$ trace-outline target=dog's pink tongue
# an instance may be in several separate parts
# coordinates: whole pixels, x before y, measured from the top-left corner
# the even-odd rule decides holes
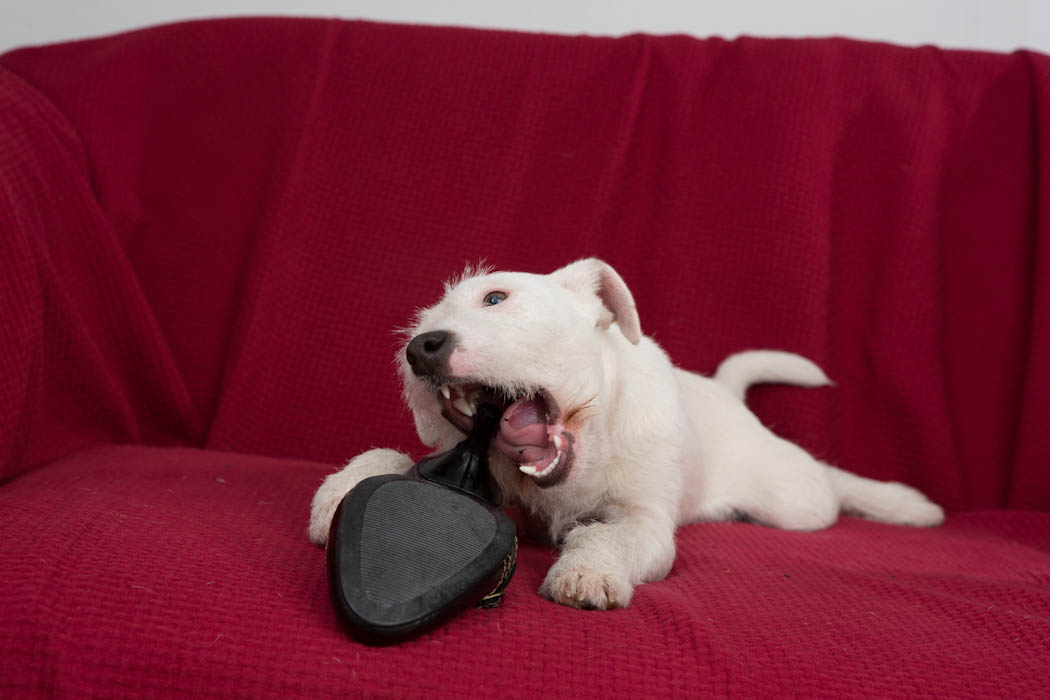
[[[545,404],[541,398],[518,400],[507,408],[502,417],[500,434],[505,441],[514,447],[525,447],[530,446],[543,447],[548,444],[547,427],[547,413]]]

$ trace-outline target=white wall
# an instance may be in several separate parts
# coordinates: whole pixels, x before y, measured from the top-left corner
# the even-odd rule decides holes
[[[681,32],[696,35],[818,36],[837,35],[890,41],[909,45],[932,43],[943,46],[1005,50],[1021,47],[1050,52],[1050,0],[463,0],[187,0],[114,0],[106,3],[69,0],[0,0],[0,51],[19,46],[105,34],[146,25],[196,17],[242,15],[310,15],[591,34],[616,35],[638,31],[657,33]]]

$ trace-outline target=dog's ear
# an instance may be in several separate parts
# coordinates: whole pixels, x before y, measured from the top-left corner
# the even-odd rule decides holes
[[[598,325],[605,329],[615,321],[623,334],[631,343],[638,344],[641,339],[640,321],[632,294],[619,274],[608,264],[597,258],[587,258],[572,263],[554,272],[550,276],[563,286],[579,294],[596,297],[602,304],[602,312],[598,320]]]

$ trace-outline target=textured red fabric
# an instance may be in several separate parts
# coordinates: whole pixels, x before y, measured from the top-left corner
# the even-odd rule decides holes
[[[682,695],[1033,696],[1043,693],[1050,622],[1050,283],[1050,58],[1029,52],[1006,55],[823,40],[566,37],[319,20],[261,19],[197,22],[9,53],[0,58],[0,553],[0,694],[149,695],[180,691],[204,695],[536,696]],[[391,362],[398,328],[469,260],[540,273],[593,253],[613,263],[636,294],[643,325],[683,367],[709,372],[729,351],[774,346],[814,357],[837,383],[832,390],[760,388],[750,401],[764,421],[827,460],[864,475],[903,480],[923,489],[952,513],[944,529],[918,532],[847,519],[827,532],[799,535],[739,524],[690,526],[679,533],[679,560],[667,581],[640,588],[630,609],[602,615],[561,609],[534,595],[553,552],[528,546],[505,608],[468,615],[410,646],[380,651],[359,647],[336,630],[323,588],[322,556],[303,537],[309,494],[338,462],[375,444],[421,452],[400,400]]]
[[[678,532],[679,557],[668,579],[640,587],[629,609],[609,612],[576,611],[549,603],[535,593],[554,554],[527,542],[520,550],[518,572],[500,609],[470,611],[421,639],[386,649],[368,648],[349,639],[333,617],[326,589],[323,552],[305,542],[305,515],[313,489],[330,465],[184,448],[119,447],[90,450],[33,471],[0,491],[4,525],[0,556],[5,565],[0,587],[3,696],[148,697],[182,691],[197,697],[504,697],[521,698],[759,696],[896,697],[1045,697],[1050,632],[1050,517],[1019,511],[974,512],[953,516],[943,528],[923,532],[847,518],[826,532],[794,533],[737,523],[686,527]]]

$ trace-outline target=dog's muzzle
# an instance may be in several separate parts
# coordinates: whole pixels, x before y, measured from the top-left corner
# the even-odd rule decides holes
[[[465,433],[471,433],[476,407],[482,401],[498,407],[501,412],[500,429],[493,440],[493,449],[504,455],[539,486],[544,487],[560,483],[568,474],[573,458],[575,437],[561,423],[562,411],[552,395],[541,387],[525,391],[489,386],[467,377],[450,377],[449,362],[456,345],[456,336],[450,331],[439,330],[421,333],[412,338],[405,350],[405,357],[412,373],[440,397],[443,417]]]

